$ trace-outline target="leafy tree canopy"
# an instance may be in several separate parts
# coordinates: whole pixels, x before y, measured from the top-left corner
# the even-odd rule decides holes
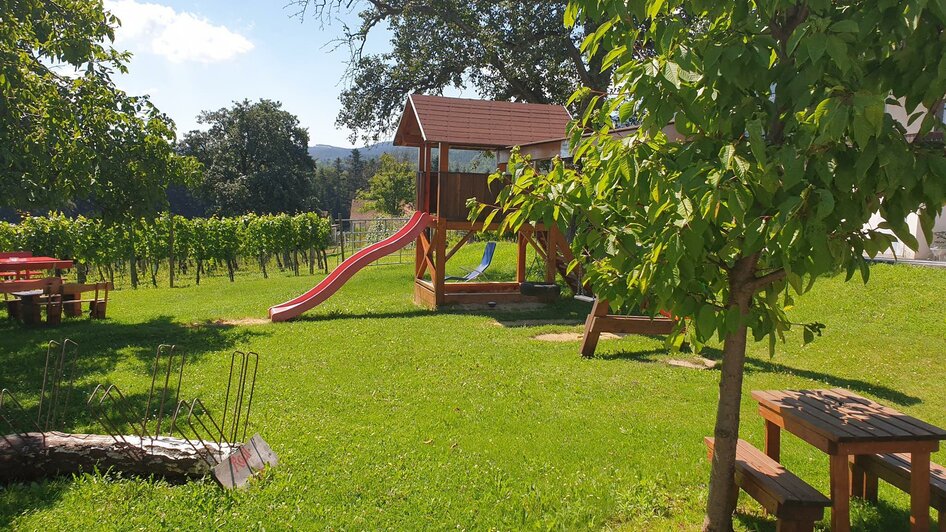
[[[348,74],[349,87],[341,94],[342,107],[336,125],[348,128],[366,140],[376,140],[394,127],[407,95],[415,92],[437,94],[450,87],[472,87],[483,98],[541,103],[565,103],[575,86],[581,84],[603,92],[607,90],[610,77],[609,69],[601,69],[601,56],[592,53],[587,60],[579,50],[581,39],[597,30],[597,18],[584,19],[570,29],[563,25],[565,1],[417,0],[296,0],[292,4],[327,22],[341,9],[360,8],[361,25],[356,28],[346,28],[346,37],[341,44],[350,46],[352,53]],[[385,53],[365,54],[360,53],[369,34],[377,26],[385,26],[391,31],[391,50]]]
[[[747,332],[774,345],[793,326],[785,310],[820,277],[840,270],[867,280],[870,271],[864,259],[890,247],[893,233],[910,246],[918,244],[904,222],[909,212],[918,211],[926,238],[946,199],[946,159],[941,141],[943,124],[936,114],[946,89],[946,12],[942,2],[913,1],[659,0],[628,2],[613,0],[572,0],[565,15],[568,22],[602,18],[607,21],[582,44],[586,54],[603,54],[615,73],[614,93],[584,116],[572,133],[576,170],[559,162],[546,176],[536,173],[525,159],[514,157],[508,168],[514,183],[502,193],[506,224],[514,227],[528,220],[578,221],[573,248],[584,258],[595,293],[616,303],[641,304],[688,319],[687,337],[697,346],[717,338],[725,343],[715,435],[717,439],[705,529],[729,531],[735,502],[731,492]],[[626,140],[611,137],[612,115],[640,118],[641,128]],[[912,136],[885,109],[902,101],[920,133]],[[697,33],[680,20],[682,10],[701,23]],[[874,212],[887,220],[880,228],[865,227]],[[806,342],[821,329],[814,324],[803,327]],[[634,51],[650,45],[653,57],[640,57]]]
[[[166,202],[164,193],[169,183],[182,183],[195,176],[198,166],[194,160],[177,156],[173,149],[175,137],[173,121],[157,110],[146,97],[130,96],[116,87],[111,77],[116,73],[125,73],[129,54],[110,47],[119,20],[104,10],[101,0],[9,0],[0,3],[0,190],[6,206],[24,210],[64,207],[74,200],[85,200],[105,217],[114,218],[151,213]]]
[[[378,171],[369,179],[368,188],[360,196],[367,201],[364,207],[368,210],[374,210],[390,216],[402,216],[406,205],[410,204],[415,198],[415,167],[411,162],[398,158],[391,154],[385,153],[381,155]]]
[[[260,213],[301,212],[311,207],[311,182],[315,165],[307,150],[309,138],[307,130],[299,125],[298,117],[282,108],[281,103],[265,99],[256,102],[244,101],[236,102],[230,107],[201,113],[197,121],[210,127],[205,131],[197,130],[186,133],[180,149],[184,153],[195,157],[205,165],[204,179],[201,188],[212,212],[223,215],[233,215],[254,212]]]

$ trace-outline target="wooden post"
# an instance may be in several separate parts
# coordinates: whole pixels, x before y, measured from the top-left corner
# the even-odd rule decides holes
[[[556,267],[557,255],[556,242],[552,230],[546,230],[545,234],[546,252],[546,263],[545,282],[550,284],[555,282],[556,276]]]
[[[527,246],[528,246],[526,238],[521,229],[517,234],[517,267],[516,280],[518,283],[522,283],[526,281],[526,276],[527,272],[526,268]]]
[[[584,334],[580,349],[582,357],[593,357],[601,332],[597,326],[597,318],[607,316],[609,312],[610,306],[608,300],[597,299],[595,302],[591,311],[586,319]]]
[[[445,289],[446,240],[446,221],[442,218],[438,218],[433,242],[434,252],[434,259],[435,271],[431,273],[434,281],[435,303],[438,307],[444,303]]]
[[[912,452],[911,457],[911,514],[910,521],[912,530],[916,531],[929,530],[930,524],[930,452]]]
[[[831,517],[831,530],[835,532],[850,532],[849,502],[850,494],[850,472],[848,464],[849,459],[847,455],[839,454],[830,456],[830,498],[833,503]]]
[[[171,288],[174,288],[175,271],[174,242],[174,216],[169,211],[169,284]]]
[[[780,442],[781,428],[771,421],[765,420],[764,423],[765,428],[764,443],[765,454],[777,462],[780,462]]]

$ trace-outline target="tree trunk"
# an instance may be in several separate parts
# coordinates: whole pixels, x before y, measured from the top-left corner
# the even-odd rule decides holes
[[[264,279],[268,279],[268,275],[267,268],[268,257],[264,255],[260,255],[259,261]]]
[[[736,505],[738,493],[734,483],[735,461],[739,432],[743,377],[747,340],[747,324],[749,310],[754,293],[751,284],[755,277],[757,256],[741,258],[729,273],[729,293],[728,309],[737,309],[742,317],[736,331],[729,331],[725,337],[716,421],[714,431],[715,444],[710,477],[706,516],[703,527],[704,532],[728,532],[733,530],[732,519]]]
[[[231,259],[227,259],[226,262],[230,282],[234,282],[234,269],[233,262]]]
[[[153,440],[146,438],[142,441],[136,436],[121,436],[126,442],[118,442],[108,435],[70,434],[55,432],[35,433],[0,436],[0,483],[28,480],[100,470],[114,469],[126,474],[145,476],[153,475],[171,480],[183,480],[209,475],[212,468],[207,459],[220,460],[233,450],[228,446],[218,449],[215,443],[208,443],[205,448],[195,441],[198,450],[182,439],[163,437]]]
[[[196,269],[196,285],[198,285],[199,286],[203,267],[202,266],[202,261],[198,259],[196,262],[197,262]]]

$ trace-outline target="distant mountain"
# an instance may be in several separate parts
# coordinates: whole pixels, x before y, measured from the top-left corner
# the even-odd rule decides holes
[[[390,153],[398,155],[402,155],[410,159],[416,159],[417,149],[406,147],[395,147],[392,142],[388,141],[359,148],[361,155],[364,159],[372,159],[380,157],[384,153]],[[337,158],[344,159],[350,155],[352,149],[321,144],[308,147],[309,155],[314,159],[323,163],[329,163]]]
[[[457,171],[492,171],[495,167],[495,160],[490,153],[477,157],[477,152],[465,150],[451,150],[451,169]],[[378,158],[384,153],[389,153],[405,157],[409,161],[417,161],[417,148],[394,146],[391,141],[386,141],[359,148],[362,158],[367,160]],[[320,144],[308,147],[309,155],[317,161],[324,164],[329,164],[337,158],[344,159],[350,156],[352,149],[328,145]],[[478,159],[478,163],[473,162]]]

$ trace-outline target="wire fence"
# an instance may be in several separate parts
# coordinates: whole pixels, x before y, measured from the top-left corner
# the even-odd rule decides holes
[[[353,254],[366,247],[379,242],[393,235],[408,222],[410,218],[380,218],[365,220],[343,219],[333,222],[330,238],[330,243],[327,253],[329,269],[336,267]],[[405,264],[414,262],[414,255],[415,243],[413,242],[393,253],[387,255],[372,263],[374,265]]]

